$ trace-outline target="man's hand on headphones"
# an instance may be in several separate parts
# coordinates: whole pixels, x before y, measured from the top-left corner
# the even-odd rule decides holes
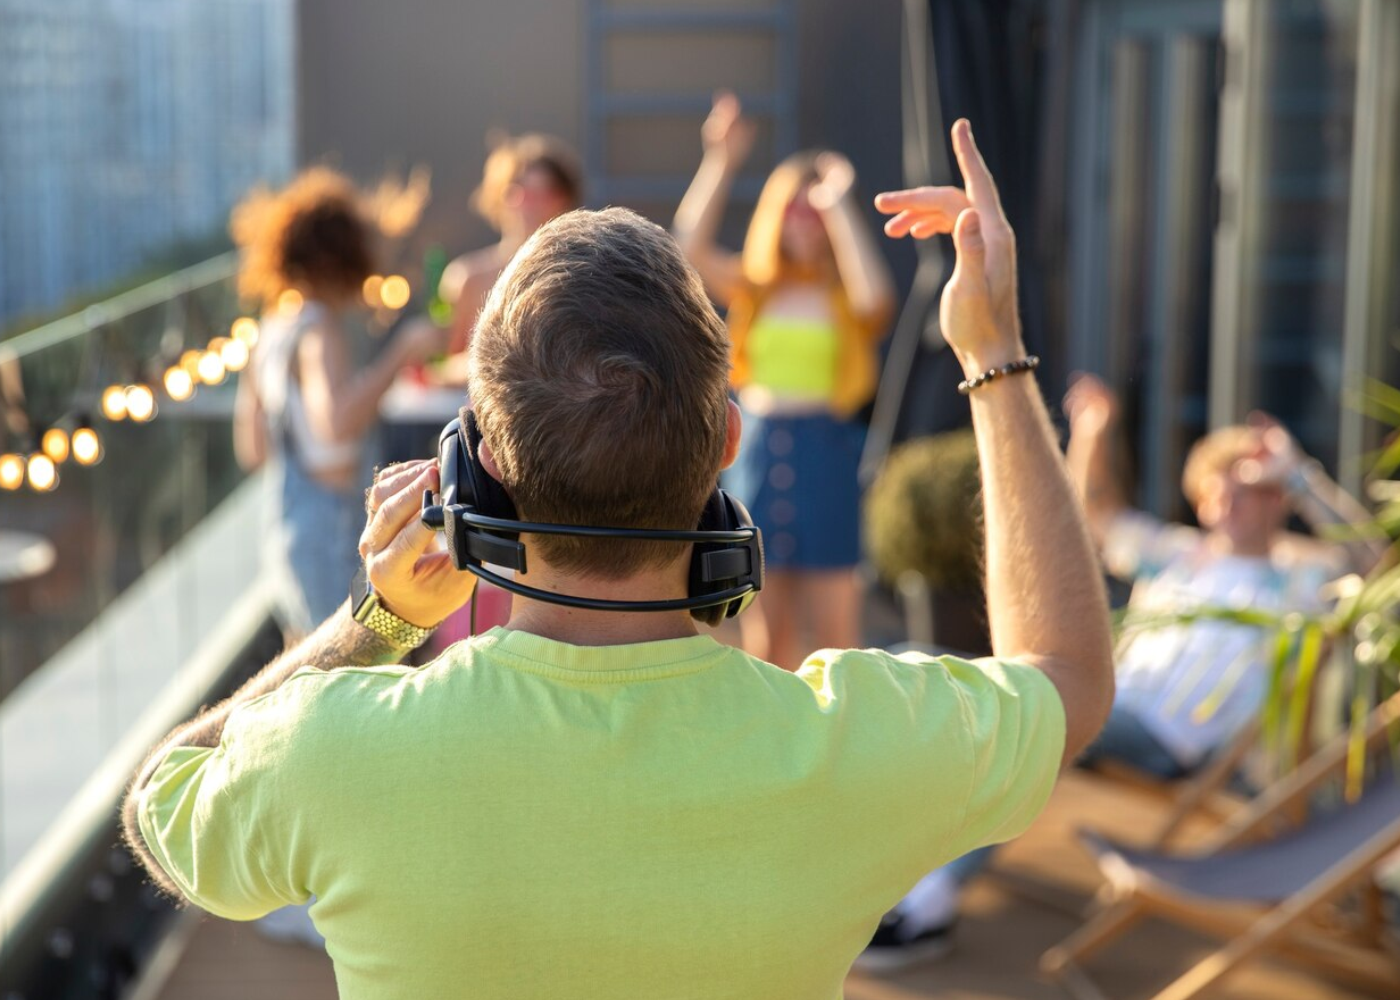
[[[1017,307],[1015,237],[1001,205],[993,180],[976,145],[969,122],[962,118],[952,128],[953,146],[966,189],[948,186],[919,188],[879,194],[874,202],[879,211],[894,215],[884,224],[887,236],[924,238],[951,233],[956,251],[956,267],[943,292],[940,307],[941,330],[970,376],[1024,357]]]
[[[419,515],[425,490],[439,490],[437,462],[430,460],[416,460],[387,467],[366,494],[368,520],[358,546],[370,582],[387,610],[412,624],[427,628],[435,627],[468,601],[477,582],[473,574],[456,571],[447,552],[436,550],[437,533],[422,525]]]

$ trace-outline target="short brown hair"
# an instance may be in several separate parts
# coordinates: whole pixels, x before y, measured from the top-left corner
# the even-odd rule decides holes
[[[501,214],[507,189],[529,169],[538,168],[549,176],[555,189],[563,195],[569,206],[577,206],[582,202],[583,172],[577,155],[570,145],[557,137],[540,133],[528,133],[518,136],[498,136],[491,139],[493,145],[484,167],[482,180],[471,196],[471,206],[499,232],[501,224]]]
[[[347,178],[326,167],[314,167],[302,172],[284,189],[277,193],[261,187],[253,191],[234,209],[229,229],[243,254],[238,281],[240,295],[270,306],[285,289],[301,286],[327,296],[358,295],[365,279],[374,271],[371,229],[362,213],[359,192]]]
[[[1191,504],[1197,505],[1204,496],[1206,485],[1211,478],[1228,474],[1239,461],[1252,455],[1260,446],[1260,435],[1257,430],[1243,425],[1231,425],[1212,431],[1196,441],[1188,453],[1182,476],[1183,493]]]
[[[728,337],[697,276],[667,231],[626,209],[569,212],[546,224],[521,248],[495,285],[478,320],[470,355],[469,391],[478,422],[522,519],[610,527],[693,529],[715,483],[727,436]],[[597,577],[618,578],[671,563],[682,553],[679,543],[602,540],[539,535],[534,546],[553,567]]]

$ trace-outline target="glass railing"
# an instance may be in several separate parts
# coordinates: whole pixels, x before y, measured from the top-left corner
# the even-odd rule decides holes
[[[243,478],[232,456],[233,369],[245,363],[256,325],[241,324],[232,280],[237,261],[230,253],[0,344],[0,657],[0,700],[65,647],[228,496]],[[151,624],[184,648],[197,638],[182,635],[180,617]]]
[[[142,757],[165,730],[223,691],[232,664],[258,636],[275,635],[257,585],[259,489],[234,461],[232,434],[236,373],[248,362],[258,325],[240,313],[234,282],[237,260],[230,253],[0,344],[0,995],[19,995],[4,981],[25,967],[28,982],[78,981],[113,962],[79,956],[74,941],[132,950],[71,922],[155,913],[125,855],[114,853],[116,804]]]

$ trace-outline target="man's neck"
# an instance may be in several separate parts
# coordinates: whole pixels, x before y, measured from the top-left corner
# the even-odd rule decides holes
[[[689,612],[616,612],[576,609],[517,595],[513,598],[513,610],[506,627],[566,643],[585,646],[620,645],[696,636],[699,632]],[[536,564],[529,574],[518,577],[518,581],[540,590],[607,600],[637,601],[679,598],[686,594],[685,576],[680,568],[647,572],[622,580],[604,580],[554,572],[549,566]]]

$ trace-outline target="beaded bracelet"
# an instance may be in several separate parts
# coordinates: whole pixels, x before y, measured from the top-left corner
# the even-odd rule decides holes
[[[1024,372],[1034,371],[1039,365],[1041,359],[1033,354],[1022,359],[1011,362],[998,368],[992,368],[978,375],[960,382],[957,387],[960,394],[967,395],[975,390],[999,377]]]

